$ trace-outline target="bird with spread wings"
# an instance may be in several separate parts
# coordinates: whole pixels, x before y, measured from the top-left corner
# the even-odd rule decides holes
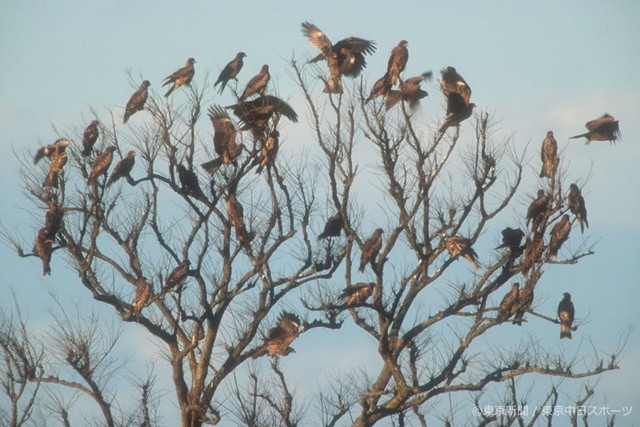
[[[296,350],[289,346],[301,333],[303,328],[299,318],[294,314],[286,312],[282,312],[278,325],[270,329],[261,346],[257,348],[251,357],[254,359],[266,355],[272,356],[277,355],[286,356]]]
[[[399,86],[399,90],[389,90],[386,95],[385,104],[386,109],[389,110],[401,100],[407,102],[411,110],[414,110],[417,106],[420,100],[428,95],[427,91],[421,89],[421,83],[425,80],[431,78],[433,72],[429,71],[418,76],[409,78],[401,82]]]
[[[208,111],[208,115],[213,126],[214,130],[213,142],[215,151],[218,156],[217,158],[201,165],[206,171],[213,174],[222,164],[233,164],[242,151],[243,147],[241,144],[236,144],[237,129],[226,111],[222,108],[218,106],[211,106]]]
[[[441,71],[442,78],[440,83],[441,89],[447,101],[447,115],[443,124],[439,130],[440,134],[444,133],[450,126],[459,126],[461,122],[469,118],[476,104],[470,103],[471,89],[464,79],[457,71],[454,67],[450,66]]]
[[[601,117],[587,122],[585,126],[589,132],[571,137],[570,139],[582,138],[582,137],[586,138],[586,144],[588,144],[592,141],[609,141],[613,143],[617,142],[617,141],[620,136],[619,122],[612,116],[606,113]]]

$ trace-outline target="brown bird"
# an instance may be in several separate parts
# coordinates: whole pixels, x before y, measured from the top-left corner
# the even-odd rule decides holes
[[[524,260],[522,264],[522,273],[526,278],[530,270],[540,259],[544,251],[544,240],[541,232],[535,231],[532,239],[528,239],[524,251]]]
[[[468,260],[477,270],[481,268],[477,261],[477,253],[471,248],[472,243],[470,239],[459,236],[451,236],[445,240],[445,245],[451,256],[454,258],[461,256]]]
[[[274,130],[263,144],[261,148],[260,155],[255,162],[258,166],[255,173],[260,173],[265,166],[269,167],[274,161],[279,149],[279,132],[276,130]]]
[[[87,186],[91,186],[95,184],[98,177],[102,175],[106,175],[109,168],[113,160],[113,153],[116,149],[116,146],[109,146],[105,151],[97,156],[94,160],[91,165],[91,169],[89,174]]]
[[[361,262],[358,271],[363,272],[366,265],[370,263],[373,265],[377,256],[382,246],[382,239],[383,229],[379,228],[374,231],[374,232],[370,237],[366,239],[362,246]]]
[[[228,109],[232,109],[234,113],[245,125],[239,130],[251,130],[257,138],[265,138],[269,120],[275,115],[274,122],[278,120],[281,115],[295,123],[298,119],[298,115],[289,104],[277,97],[268,95],[267,95],[250,100],[225,107]]]
[[[259,73],[249,80],[239,100],[242,102],[249,97],[256,94],[260,96],[263,96],[270,79],[269,66],[266,64],[262,66],[262,67]]]
[[[430,79],[432,75],[431,71],[423,73],[419,76],[413,77],[401,82],[398,90],[389,90],[386,97],[385,102],[386,109],[389,110],[401,100],[407,102],[412,110],[416,108],[420,100],[428,95],[428,92],[421,89],[421,83],[426,79]]]
[[[182,86],[186,85],[190,85],[195,73],[194,65],[197,61],[193,58],[189,58],[187,61],[185,66],[176,71],[172,74],[164,79],[163,87],[168,85],[172,85],[165,95],[167,97],[175,90]]]
[[[560,248],[565,241],[568,240],[571,226],[570,218],[568,214],[564,214],[560,221],[554,225],[551,231],[551,237],[549,245],[550,251],[550,258],[555,259]]]
[[[597,119],[587,122],[585,126],[589,132],[571,137],[570,139],[585,137],[586,139],[586,144],[588,144],[592,141],[610,141],[614,144],[620,136],[619,123],[609,114],[605,113],[603,116]]]
[[[45,215],[45,222],[46,238],[53,241],[61,228],[63,224],[63,212],[58,202],[54,201],[49,203],[48,209]]]
[[[528,208],[526,217],[528,226],[531,221],[532,225],[532,230],[536,231],[538,227],[542,222],[551,204],[551,200],[545,193],[543,189],[538,190],[536,199],[534,199]]]
[[[519,290],[518,295],[517,301],[516,305],[517,305],[514,319],[512,323],[521,326],[524,319],[524,316],[527,311],[530,310],[533,303],[534,297],[534,291],[532,286],[527,285]]]
[[[272,356],[277,355],[286,356],[296,350],[289,346],[299,335],[302,331],[301,321],[295,314],[284,312],[280,315],[279,324],[275,327],[270,329],[265,339],[263,345],[257,348],[251,358],[256,359],[261,356],[266,355]]]
[[[541,150],[541,154],[542,168],[539,176],[542,177],[552,178],[555,173],[557,165],[559,160],[557,150],[557,143],[555,139],[552,131],[548,131],[546,136],[542,144]]]
[[[229,216],[229,220],[231,224],[235,229],[236,234],[236,238],[241,245],[243,246],[249,243],[253,237],[247,230],[244,223],[243,212],[243,208],[235,194],[231,193],[227,197],[226,209]]]
[[[65,153],[66,147],[72,142],[68,139],[64,138],[58,138],[53,144],[49,144],[39,149],[34,156],[34,163],[38,163],[42,158],[47,157],[52,161],[63,153]]]
[[[83,137],[82,141],[83,149],[82,154],[85,158],[90,155],[93,149],[93,147],[99,135],[99,127],[98,129],[99,121],[94,119],[85,129],[83,133]]]
[[[48,173],[43,184],[44,187],[51,187],[58,188],[59,176],[67,162],[68,158],[66,152],[62,151],[57,154],[51,156],[51,160]]]
[[[241,70],[243,66],[243,59],[247,55],[243,52],[238,52],[233,60],[228,63],[222,70],[219,75],[217,80],[214,84],[215,88],[218,84],[222,84],[221,85],[218,92],[221,94],[228,83],[232,79],[237,81],[237,75]]]
[[[374,99],[380,96],[386,96],[390,90],[392,86],[389,80],[389,76],[386,72],[385,75],[376,81],[373,86],[370,93],[369,97],[365,100],[365,104]]]
[[[440,82],[441,89],[447,100],[451,94],[459,94],[461,101],[464,105],[469,105],[471,95],[472,91],[464,79],[459,75],[454,67],[449,66],[441,71],[442,79]],[[452,114],[448,107],[447,114]]]
[[[50,262],[51,262],[53,239],[49,237],[49,232],[46,227],[42,227],[39,231],[36,237],[34,246],[33,251],[42,261],[43,269],[43,275],[50,275],[51,271]]]
[[[568,197],[568,205],[571,212],[575,215],[579,222],[581,228],[581,232],[584,232],[584,226],[589,227],[587,219],[587,212],[584,199],[582,195],[580,190],[574,182],[570,186],[570,191]]]
[[[501,232],[502,236],[502,244],[494,249],[508,248],[512,250],[517,250],[520,246],[522,240],[525,234],[521,229],[514,229],[509,227],[505,227]]]
[[[502,322],[508,319],[516,313],[518,306],[519,287],[520,283],[514,282],[510,290],[502,299],[498,309],[498,314],[496,318],[497,322]]]
[[[318,241],[327,237],[339,237],[342,230],[344,226],[344,222],[339,212],[337,214],[331,217],[326,221],[323,232],[318,236]]]
[[[136,295],[134,300],[132,304],[132,311],[135,316],[138,323],[140,320],[142,310],[148,303],[151,297],[153,292],[152,285],[147,282],[146,278],[142,277],[136,281]]]
[[[209,107],[208,114],[214,129],[214,134],[213,139],[215,152],[219,157],[211,161],[205,163],[201,165],[206,171],[213,174],[221,164],[229,164],[234,163],[236,159],[242,151],[243,146],[235,143],[237,131],[231,119],[225,110],[218,106]]]
[[[575,311],[574,306],[571,300],[571,295],[567,292],[563,293],[563,298],[559,303],[557,312],[560,323],[560,339],[565,338],[572,339],[572,324],[574,320]]]
[[[199,199],[207,199],[203,192],[199,184],[197,176],[194,171],[188,169],[180,163],[178,166],[178,177],[181,184],[181,190],[184,194],[192,196]]]
[[[399,79],[399,76],[404,70],[408,61],[409,56],[408,47],[407,49],[408,43],[406,40],[403,40],[398,43],[398,45],[392,49],[388,63],[387,73],[389,76],[389,81],[392,86],[396,84]]]
[[[459,94],[454,94],[448,95],[447,102],[448,105],[447,110],[452,112],[447,115],[443,124],[439,129],[439,133],[443,134],[449,127],[454,126],[459,127],[460,123],[472,116],[475,105],[474,103],[466,104],[460,102],[461,98]]]
[[[135,159],[136,153],[133,151],[128,151],[125,157],[119,161],[113,169],[111,174],[106,184],[107,188],[111,186],[114,182],[123,177],[127,177],[128,183],[133,181],[130,174],[135,163]]]
[[[126,106],[124,115],[123,119],[123,123],[126,124],[129,118],[135,113],[142,110],[145,104],[148,97],[148,87],[150,86],[150,82],[148,80],[144,80],[136,91],[132,95],[129,100]]]
[[[357,284],[345,287],[339,297],[340,299],[344,299],[346,300],[344,304],[346,306],[351,306],[355,304],[360,304],[365,302],[371,295],[375,284],[373,283],[357,283]]]
[[[168,276],[165,283],[165,290],[169,290],[183,284],[188,276],[190,263],[188,259],[184,259],[176,268],[174,268]]]

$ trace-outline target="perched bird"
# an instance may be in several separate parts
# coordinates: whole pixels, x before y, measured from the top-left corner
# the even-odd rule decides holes
[[[59,176],[67,162],[68,158],[66,152],[63,151],[51,156],[51,160],[48,173],[43,184],[44,187],[51,187],[58,188],[59,184]]]
[[[194,63],[197,61],[193,58],[189,58],[187,61],[185,66],[176,71],[172,74],[164,79],[163,87],[168,85],[172,85],[164,96],[167,97],[175,90],[182,86],[186,85],[190,85],[191,82],[195,73]]]
[[[132,304],[132,311],[136,318],[139,323],[141,315],[142,310],[148,303],[151,296],[153,292],[152,285],[147,282],[146,278],[142,277],[136,281],[136,295],[134,300]]]
[[[498,309],[498,314],[496,318],[497,322],[502,322],[506,320],[515,314],[517,310],[518,306],[519,289],[520,283],[514,282],[510,290],[502,299]]]
[[[178,170],[178,177],[181,184],[181,190],[184,194],[192,196],[199,199],[207,199],[200,187],[197,176],[192,170],[188,169],[180,163],[177,168]]]
[[[208,173],[214,173],[221,164],[233,164],[242,151],[243,146],[235,143],[237,131],[231,119],[225,110],[218,106],[209,107],[208,114],[214,129],[214,134],[213,139],[215,152],[219,157],[201,165]]]
[[[399,76],[404,70],[408,61],[409,56],[408,47],[407,49],[408,43],[406,40],[403,40],[398,43],[398,45],[392,49],[390,57],[388,61],[387,73],[389,76],[389,81],[392,86],[396,84],[399,79]]]
[[[366,239],[362,246],[361,262],[358,271],[363,272],[367,264],[371,263],[375,263],[375,258],[377,257],[380,250],[382,246],[382,239],[383,229],[379,228],[374,231],[374,232],[370,237]]]
[[[544,241],[542,233],[538,231],[534,231],[533,238],[527,240],[524,251],[524,260],[522,264],[522,272],[523,276],[527,277],[530,270],[540,259],[544,251]]]
[[[580,190],[574,182],[570,186],[570,191],[568,197],[568,205],[571,212],[575,215],[579,222],[581,228],[581,232],[584,232],[584,226],[589,227],[587,219],[587,211],[585,206],[585,202]]]
[[[236,238],[241,245],[243,246],[249,243],[253,237],[247,230],[244,223],[243,212],[243,208],[234,193],[230,193],[227,197],[226,209],[229,216],[229,220],[231,224],[235,229],[236,234]]]
[[[375,283],[357,283],[357,284],[345,287],[339,297],[341,299],[345,299],[344,306],[350,306],[363,303],[371,296]]]
[[[538,227],[542,222],[550,206],[551,200],[542,189],[538,189],[537,196],[532,202],[528,208],[526,217],[528,226],[531,221],[532,225],[532,230],[536,231]]]
[[[571,295],[567,292],[563,293],[563,298],[560,302],[557,309],[558,317],[560,321],[560,339],[565,338],[572,339],[572,324],[574,320],[575,311],[574,306],[571,300]]]
[[[188,259],[184,259],[176,268],[174,268],[168,276],[165,282],[165,290],[169,290],[183,284],[188,276],[189,268],[190,263]]]
[[[46,231],[46,238],[53,241],[60,230],[63,224],[63,212],[58,202],[54,201],[49,203],[48,209],[45,215],[45,223],[44,227]]]
[[[111,174],[106,184],[107,188],[111,186],[114,182],[125,176],[130,183],[132,180],[130,173],[132,170],[135,163],[135,159],[136,153],[133,151],[128,151],[125,157],[119,161],[113,169]]]
[[[571,137],[570,139],[580,138],[582,137],[586,138],[586,144],[588,144],[592,141],[610,141],[614,144],[620,136],[619,123],[609,114],[605,113],[603,116],[597,119],[587,122],[585,126],[589,132]]]
[[[501,232],[502,236],[502,244],[494,249],[508,248],[512,250],[517,250],[520,246],[522,240],[525,234],[521,229],[514,229],[509,227],[505,227]]]
[[[527,311],[530,310],[534,300],[534,290],[533,286],[526,285],[518,291],[517,305],[514,319],[512,323],[521,326],[524,319],[524,316]]]
[[[386,72],[385,75],[376,81],[373,86],[370,93],[369,97],[365,100],[365,104],[374,99],[380,96],[386,96],[390,90],[392,86],[389,80],[389,76]]]
[[[428,95],[427,91],[421,89],[421,83],[426,79],[430,79],[432,75],[431,71],[423,73],[419,76],[413,77],[403,81],[400,83],[399,90],[389,90],[386,97],[385,102],[386,109],[389,110],[401,100],[407,102],[412,110],[415,109],[420,100]]]
[[[472,116],[475,105],[474,103],[466,104],[460,103],[461,96],[457,94],[451,94],[448,98],[448,109],[452,112],[448,115],[447,115],[443,124],[438,131],[442,135],[449,127],[454,126],[458,127],[462,122]]]
[[[255,173],[260,173],[265,166],[269,167],[274,161],[279,149],[279,132],[276,130],[274,130],[262,145],[260,152],[260,156],[255,161],[258,166]]]
[[[89,174],[87,186],[91,186],[95,184],[98,177],[102,175],[106,175],[109,168],[113,160],[113,153],[116,149],[116,146],[109,146],[105,151],[97,156],[94,160],[91,165],[91,169]]]
[[[99,120],[93,120],[85,129],[83,133],[83,137],[82,141],[83,149],[82,154],[85,158],[91,154],[94,145],[99,135],[99,128],[98,130]]]
[[[241,70],[243,66],[243,59],[247,55],[243,52],[238,52],[233,60],[228,63],[222,70],[219,75],[218,78],[214,84],[215,88],[218,84],[222,84],[221,85],[218,92],[221,94],[228,83],[232,79],[237,80],[237,75]]]
[[[262,67],[259,73],[249,80],[242,94],[239,99],[241,102],[251,96],[256,94],[262,97],[265,93],[265,90],[270,80],[269,67],[266,63]]]
[[[275,115],[274,121],[278,120],[281,115],[295,123],[298,119],[298,116],[291,106],[281,99],[271,95],[266,95],[247,101],[225,107],[228,109],[232,109],[234,113],[245,125],[240,130],[250,130],[258,137],[264,137],[268,127],[268,122]]]
[[[481,268],[477,261],[477,253],[471,248],[472,243],[470,239],[459,236],[451,236],[445,240],[445,245],[451,256],[454,258],[461,256],[468,260],[477,270]]]
[[[557,144],[552,131],[548,131],[546,136],[543,141],[541,149],[541,154],[542,168],[539,176],[542,177],[552,178],[555,173],[556,168],[558,163]]]
[[[344,222],[339,212],[337,214],[331,217],[326,221],[323,232],[318,236],[318,241],[327,237],[339,237],[342,230],[344,226]]]
[[[49,237],[49,233],[46,227],[42,227],[39,231],[36,237],[33,252],[38,255],[42,262],[43,268],[43,275],[50,275],[51,271],[50,262],[51,262],[53,239]]]
[[[277,355],[286,356],[296,350],[289,346],[299,335],[302,331],[300,319],[293,313],[283,312],[280,317],[278,325],[270,329],[262,345],[255,350],[252,359],[256,359],[264,355],[272,356]]]
[[[124,115],[123,119],[123,123],[126,124],[129,118],[135,113],[142,110],[145,104],[148,97],[148,87],[150,86],[150,82],[148,80],[144,80],[136,91],[132,95],[129,100],[126,106]]]
[[[560,248],[565,241],[568,240],[571,226],[570,218],[568,214],[564,214],[559,222],[554,225],[551,231],[551,237],[549,245],[550,251],[550,258],[555,259]]]
[[[47,157],[52,161],[57,157],[64,153],[65,153],[66,147],[72,142],[68,139],[64,138],[58,138],[53,144],[49,144],[39,149],[34,156],[34,163],[38,163],[42,158]]]

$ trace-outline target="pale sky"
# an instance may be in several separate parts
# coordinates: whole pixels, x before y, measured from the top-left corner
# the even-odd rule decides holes
[[[523,212],[539,185],[537,178],[539,145],[549,129],[555,132],[569,180],[582,180],[592,173],[584,189],[591,227],[582,236],[575,227],[568,244],[575,249],[583,242],[594,244],[596,254],[573,266],[548,266],[541,282],[540,308],[552,314],[563,292],[572,293],[578,317],[589,316],[571,342],[552,340],[547,342],[570,353],[592,352],[592,347],[614,350],[619,339],[633,326],[619,371],[601,376],[593,404],[613,407],[634,406],[634,412],[619,425],[640,425],[640,399],[634,385],[640,383],[640,345],[638,303],[640,299],[640,227],[635,217],[640,210],[639,170],[640,100],[640,1],[554,1],[518,2],[507,1],[351,2],[252,1],[236,2],[190,1],[185,5],[169,1],[55,2],[47,1],[5,2],[0,20],[0,54],[4,84],[0,88],[0,153],[6,164],[0,171],[0,225],[20,231],[28,250],[42,218],[22,193],[16,157],[65,136],[80,144],[82,129],[95,117],[107,120],[111,111],[119,119],[132,90],[128,71],[136,84],[143,78],[151,81],[151,90],[160,91],[161,80],[193,57],[197,59],[195,82],[200,88],[208,71],[211,85],[224,65],[240,50],[248,54],[239,78],[242,85],[265,64],[270,64],[273,88],[301,114],[306,110],[286,63],[293,57],[303,61],[318,53],[301,34],[300,23],[308,20],[322,29],[334,42],[352,35],[376,41],[378,51],[368,58],[363,78],[370,84],[383,74],[390,50],[403,38],[409,41],[410,58],[404,76],[413,76],[432,69],[438,78],[441,67],[454,65],[473,89],[472,101],[499,121],[496,139],[512,136],[516,147],[528,146],[531,164],[511,213]],[[14,289],[36,329],[46,323],[52,291],[63,301],[73,301],[98,310],[107,322],[114,317],[85,295],[76,277],[59,257],[54,256],[52,277],[42,278],[39,259],[21,259],[10,249],[0,244],[1,290]],[[288,357],[282,366],[302,383],[322,382],[304,369],[311,361],[328,364],[339,358],[340,352],[316,356],[327,342],[344,344],[362,339],[351,326],[336,336],[315,330],[296,344],[297,354]],[[616,145],[598,141],[588,145],[568,137],[584,132],[584,123],[607,112],[619,119],[623,139]],[[444,103],[435,80],[425,86],[430,94],[417,113],[425,122],[442,118]],[[312,142],[305,132],[306,121],[303,116],[297,125],[288,124],[284,135],[291,147]],[[123,348],[145,336],[132,325],[126,325]],[[228,105],[234,101],[228,91],[222,97],[212,92],[207,104]],[[497,237],[486,234],[478,241],[479,249],[489,251]],[[174,413],[166,411],[163,425],[173,425]],[[203,116],[200,129],[205,136],[211,126]],[[155,347],[150,343],[145,350],[149,361],[155,355]],[[167,399],[172,400],[174,392],[163,378]],[[140,113],[130,120],[140,123],[149,118]],[[0,308],[11,307],[10,298],[1,298]],[[462,132],[474,132],[469,122]],[[137,367],[145,358],[133,359]]]

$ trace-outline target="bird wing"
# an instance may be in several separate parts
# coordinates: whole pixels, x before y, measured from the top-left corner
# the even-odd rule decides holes
[[[308,22],[302,22],[302,31],[304,36],[308,38],[308,39],[315,48],[321,51],[322,56],[326,58],[331,54],[332,50],[332,44],[328,37],[316,26]]]
[[[230,149],[231,145],[235,145],[235,142],[237,131],[230,117],[222,107],[218,106],[211,106],[208,111],[208,115],[214,128],[214,148],[217,154],[221,156]]]

